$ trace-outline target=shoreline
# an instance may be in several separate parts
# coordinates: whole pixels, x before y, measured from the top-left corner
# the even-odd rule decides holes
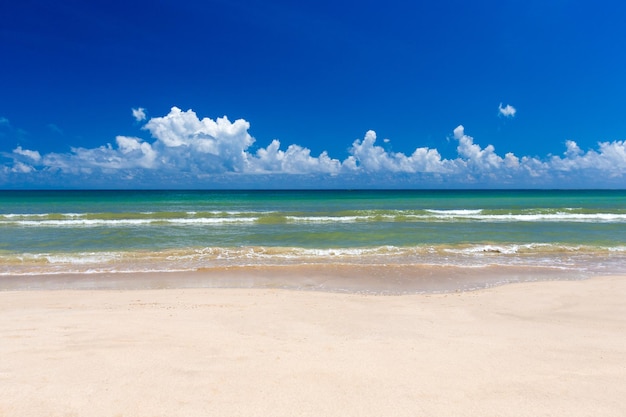
[[[480,291],[437,294],[414,294],[392,297],[352,293],[343,294],[318,291],[290,291],[274,288],[210,288],[0,291],[0,387],[0,416],[81,415],[101,416],[122,415],[344,416],[417,415],[492,416],[551,415],[619,417],[626,414],[622,394],[626,388],[626,275],[581,280],[530,282],[487,288]]]
[[[271,288],[301,291],[315,291],[337,293],[355,293],[389,295],[449,293],[471,291],[522,282],[581,280],[609,274],[586,274],[557,268],[518,266],[488,266],[476,268],[461,266],[413,265],[367,265],[330,263],[301,265],[215,267],[192,271],[93,273],[68,273],[21,275],[0,275],[0,291],[91,290],[129,290],[215,288],[267,289]]]

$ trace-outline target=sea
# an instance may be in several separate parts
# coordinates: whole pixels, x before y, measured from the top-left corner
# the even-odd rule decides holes
[[[626,191],[612,190],[426,190],[176,191],[50,190],[46,191],[0,191],[0,275],[2,283],[33,282],[33,277],[88,276],[90,284],[142,274],[144,283],[168,273],[184,273],[194,277],[192,286],[268,286],[342,291],[356,288],[378,292],[411,292],[465,290],[513,282],[553,279],[584,279],[595,275],[626,274]]]

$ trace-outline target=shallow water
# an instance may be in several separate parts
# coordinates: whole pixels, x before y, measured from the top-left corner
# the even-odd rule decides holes
[[[511,281],[553,277],[581,278],[593,275],[626,273],[626,191],[467,191],[0,191],[0,275],[13,276],[147,272],[199,271],[213,276],[224,268],[245,268],[313,266],[319,269],[328,264],[371,271],[390,266],[410,268],[412,278],[427,275],[428,268],[447,268],[461,276],[469,275],[490,283],[495,269],[498,280]],[[364,279],[377,275],[365,272]]]

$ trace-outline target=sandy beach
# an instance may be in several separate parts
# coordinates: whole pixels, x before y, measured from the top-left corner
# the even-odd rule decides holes
[[[626,277],[608,277],[577,281],[560,281],[513,284],[471,292],[388,296],[271,289],[234,289],[38,290],[0,291],[0,416],[454,416],[626,416]]]

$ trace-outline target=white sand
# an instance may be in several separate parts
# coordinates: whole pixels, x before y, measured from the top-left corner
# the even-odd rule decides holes
[[[372,296],[278,290],[200,289],[113,291],[0,291],[0,416],[464,416],[626,416],[626,276],[579,281],[515,284],[476,292],[442,295]]]

